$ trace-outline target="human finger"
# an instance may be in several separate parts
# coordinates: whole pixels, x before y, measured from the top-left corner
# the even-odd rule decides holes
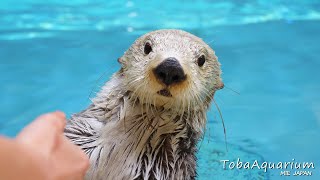
[[[29,125],[23,129],[16,139],[19,142],[29,145],[36,146],[40,148],[42,152],[46,153],[50,153],[54,148],[58,142],[57,143],[58,137],[58,136],[62,134],[66,123],[65,117],[64,113],[60,112],[53,112],[55,113],[50,113],[39,116],[39,117]]]
[[[56,178],[59,179],[73,179],[78,180],[83,179],[84,176],[89,166],[89,159],[87,155],[77,146],[71,143],[66,137],[62,136],[61,135],[61,139],[60,143],[55,151],[53,156],[51,156],[55,159],[53,159],[57,173],[60,176]]]

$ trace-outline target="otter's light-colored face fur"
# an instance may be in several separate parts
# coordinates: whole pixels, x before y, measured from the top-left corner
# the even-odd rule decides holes
[[[163,30],[151,32],[137,39],[125,54],[119,61],[122,65],[122,70],[124,81],[128,86],[128,90],[133,93],[133,98],[137,99],[144,104],[149,104],[155,106],[161,106],[179,111],[183,111],[187,108],[203,108],[208,106],[213,97],[215,91],[222,88],[220,65],[214,52],[208,45],[199,38],[189,33],[179,30]],[[156,78],[153,71],[161,62],[170,57],[176,58],[182,67],[186,77],[185,81],[167,86]],[[157,92],[165,88],[173,95],[169,97],[161,95]],[[205,56],[205,61],[203,65],[199,67],[198,60],[201,56]],[[150,53],[146,54],[144,49],[146,44],[150,45],[152,49]]]

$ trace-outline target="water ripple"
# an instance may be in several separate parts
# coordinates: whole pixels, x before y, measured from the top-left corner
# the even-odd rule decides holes
[[[265,22],[269,21],[282,20],[288,23],[299,20],[320,20],[320,2],[314,1],[298,1],[300,0],[284,1],[272,0],[272,2],[263,0],[247,1],[244,0],[240,2],[235,0],[224,1],[220,0],[216,1],[203,0],[199,1],[187,1],[177,0],[169,4],[165,4],[157,1],[125,1],[105,2],[96,0],[92,1],[79,0],[70,2],[62,2],[54,0],[47,2],[36,0],[24,0],[18,6],[13,4],[8,0],[0,1],[0,32],[2,37],[5,36],[4,31],[9,30],[23,29],[28,31],[28,29],[69,31],[86,30],[95,30],[102,31],[108,29],[117,28],[121,27],[129,32],[133,32],[145,29],[178,28],[186,29],[205,28],[210,28],[218,26],[238,25]],[[27,32],[25,36],[30,36],[32,32]],[[16,38],[23,37],[17,34]]]

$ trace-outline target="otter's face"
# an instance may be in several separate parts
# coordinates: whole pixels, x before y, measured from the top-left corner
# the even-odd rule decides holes
[[[186,32],[179,30],[159,30],[147,34],[137,39],[135,42],[119,61],[122,65],[122,72],[124,77],[124,81],[128,86],[128,90],[132,92],[134,97],[143,103],[170,108],[174,107],[179,109],[186,108],[207,107],[212,99],[215,91],[222,88],[223,84],[221,80],[221,74],[220,65],[213,50],[199,38]]]

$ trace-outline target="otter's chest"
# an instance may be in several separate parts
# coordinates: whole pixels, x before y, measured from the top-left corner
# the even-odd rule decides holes
[[[101,145],[103,146],[98,165],[94,168],[100,171],[93,170],[99,177],[107,179],[172,179],[185,179],[185,177],[195,177],[195,159],[194,154],[196,150],[195,146],[196,141],[190,128],[185,125],[186,124],[180,116],[173,117],[168,114],[163,113],[152,116],[143,115],[127,116],[117,122],[111,122],[107,123],[103,130],[102,141]],[[92,160],[96,162],[97,160]]]

